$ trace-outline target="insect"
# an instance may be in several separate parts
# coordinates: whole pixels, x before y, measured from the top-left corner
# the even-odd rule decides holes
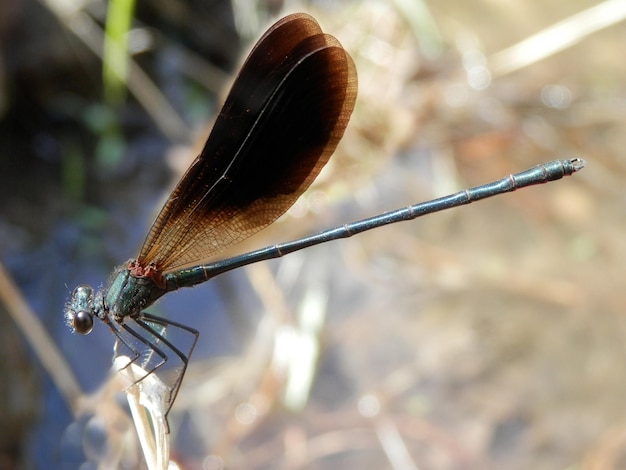
[[[147,313],[146,309],[166,293],[205,282],[219,274],[252,263],[278,257],[311,246],[460,205],[520,188],[559,179],[584,167],[583,159],[556,160],[491,183],[331,229],[297,240],[270,246],[232,258],[206,263],[208,259],[266,227],[284,213],[310,185],[330,158],[343,135],[354,107],[357,91],[357,77],[354,62],[336,38],[324,33],[311,16],[299,12],[281,19],[262,36],[249,55],[234,83],[203,149],[173,191],[153,224],[137,257],[116,269],[107,287],[97,291],[86,285],[77,286],[65,309],[65,321],[74,332],[87,335],[94,327],[94,317],[107,325],[119,341],[133,353],[133,362],[143,358],[147,375],[155,371],[174,355],[183,364],[171,386],[166,415],[174,402],[199,333],[191,327]],[[191,337],[190,346],[181,349],[169,339],[168,331],[174,330]]]

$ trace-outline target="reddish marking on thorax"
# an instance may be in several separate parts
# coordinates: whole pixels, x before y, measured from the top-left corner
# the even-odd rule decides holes
[[[134,259],[129,261],[127,269],[132,276],[138,278],[148,278],[152,280],[159,288],[164,289],[166,285],[165,279],[158,267],[155,263],[151,263],[147,266],[143,266],[137,259]]]

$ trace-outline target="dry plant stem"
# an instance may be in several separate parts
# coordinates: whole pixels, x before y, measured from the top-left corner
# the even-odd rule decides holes
[[[126,393],[130,409],[147,465],[150,470],[167,470],[169,463],[169,429],[164,413],[166,402],[165,398],[169,393],[168,387],[154,374],[147,375],[147,371],[136,365],[131,363],[129,358],[125,356],[118,356],[114,362],[114,370],[119,372],[126,382]]]
[[[0,298],[6,306],[7,310],[19,328],[61,394],[65,399],[73,415],[77,416],[79,412],[79,400],[83,396],[83,392],[65,360],[37,317],[32,311],[2,265],[0,263]]]
[[[489,60],[491,70],[496,77],[513,72],[557,53],[581,41],[589,35],[622,21],[626,18],[626,3],[621,0],[608,0],[559,22],[522,41],[511,47],[494,54]]]
[[[380,443],[388,459],[392,469],[397,470],[418,470],[418,467],[411,457],[406,444],[394,423],[387,418],[376,424],[376,433]]]

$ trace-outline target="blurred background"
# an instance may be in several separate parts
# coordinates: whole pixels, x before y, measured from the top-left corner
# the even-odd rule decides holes
[[[0,468],[141,468],[144,464],[119,384],[110,370],[114,339],[106,327],[97,324],[89,338],[71,334],[63,320],[63,306],[76,284],[104,285],[114,267],[135,256],[158,208],[206,139],[213,117],[247,51],[274,20],[293,11],[307,11],[351,53],[360,75],[356,110],[339,149],[314,186],[284,218],[233,252],[256,248],[483,183],[555,158],[585,157],[588,167],[570,178],[328,244],[220,276],[202,286],[169,294],[149,311],[199,329],[200,339],[170,418],[173,461],[183,469],[347,468],[388,469],[613,469],[626,467],[626,347],[625,336],[626,213],[624,200],[626,123],[625,1],[559,0],[455,1],[381,0],[352,1],[208,0],[136,2],[6,0],[0,3],[0,242]]]

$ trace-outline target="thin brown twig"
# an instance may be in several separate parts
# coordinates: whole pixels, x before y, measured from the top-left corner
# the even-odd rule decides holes
[[[9,313],[43,365],[67,403],[74,416],[79,414],[79,400],[84,395],[74,375],[65,360],[37,317],[30,308],[23,297],[2,265],[0,263],[0,300],[3,301]]]

